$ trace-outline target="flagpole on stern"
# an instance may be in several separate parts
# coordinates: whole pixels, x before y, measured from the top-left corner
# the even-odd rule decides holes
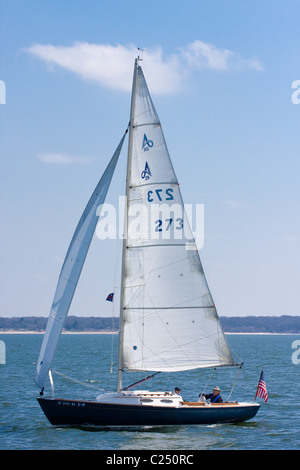
[[[266,385],[263,374],[263,368],[262,368],[258,384],[254,400],[255,403],[257,396],[264,399],[265,403],[268,401],[268,395]]]
[[[263,371],[263,367],[261,370],[261,371],[257,387],[255,395],[254,402],[256,401],[258,391],[260,382],[261,380],[262,375]]]

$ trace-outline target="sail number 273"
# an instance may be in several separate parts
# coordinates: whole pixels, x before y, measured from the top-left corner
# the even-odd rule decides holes
[[[168,218],[170,219],[165,219],[165,225],[163,225],[163,220],[160,219],[155,221],[156,226],[155,227],[155,231],[158,232],[162,232],[164,227],[165,232],[166,231],[170,230],[173,220],[172,218]],[[175,228],[178,230],[184,229],[183,228],[183,219],[181,218],[177,218],[176,220],[176,224]]]
[[[174,200],[173,193],[173,188],[168,188],[166,189],[161,189],[149,190],[147,193],[147,201],[151,203],[157,203],[165,201],[169,201]],[[183,230],[183,219],[178,217],[174,220],[173,218],[168,218],[164,220],[160,219],[155,221],[155,232],[159,232],[171,230],[170,229],[173,224],[177,230]]]
[[[151,190],[147,192],[147,201],[150,202],[156,202],[165,200],[166,201],[175,199],[173,197],[173,189],[171,188],[167,188],[166,190],[160,189],[156,189],[153,191]]]

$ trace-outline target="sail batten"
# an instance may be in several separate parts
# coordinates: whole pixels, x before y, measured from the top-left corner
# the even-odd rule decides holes
[[[143,310],[153,310],[157,311],[164,310],[174,310],[179,309],[183,310],[190,309],[213,309],[216,307],[212,306],[175,306],[161,307],[157,306],[155,307],[143,307]],[[130,310],[135,310],[140,309],[139,307],[130,307]]]
[[[59,278],[46,329],[37,365],[35,380],[36,384],[42,388],[52,362],[58,341],[63,328],[64,322],[69,310],[75,291],[85,260],[98,220],[97,208],[104,203],[107,192],[109,188],[127,131],[126,131],[121,140],[115,152],[94,191],[80,219],[75,231],[65,258]]]
[[[127,202],[127,237],[123,246],[122,288],[120,320],[120,328],[119,369],[125,371],[179,371],[200,368],[224,366],[235,363],[221,326],[214,302],[212,298],[185,211],[178,183],[168,151],[160,122],[149,92],[141,67],[136,63],[134,72],[130,135],[128,153],[127,184],[126,190]]]
[[[160,122],[147,122],[149,123],[136,124],[132,126],[133,129],[145,126],[159,126],[161,125]]]

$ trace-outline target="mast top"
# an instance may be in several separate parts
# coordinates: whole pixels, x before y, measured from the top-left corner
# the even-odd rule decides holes
[[[136,58],[136,63],[139,61],[143,61],[143,53],[147,51],[144,49],[138,48],[138,51],[141,51],[141,58],[138,54],[137,60]]]

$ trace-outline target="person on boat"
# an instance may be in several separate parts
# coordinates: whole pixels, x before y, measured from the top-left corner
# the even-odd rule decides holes
[[[174,391],[175,393],[176,394],[180,395],[181,389],[182,388],[177,387],[176,386]]]
[[[222,403],[223,401],[221,394],[220,389],[217,385],[215,388],[214,386],[213,392],[209,394],[204,394],[202,393],[198,396],[201,397],[205,397],[203,398],[208,399],[212,402],[210,403]]]

